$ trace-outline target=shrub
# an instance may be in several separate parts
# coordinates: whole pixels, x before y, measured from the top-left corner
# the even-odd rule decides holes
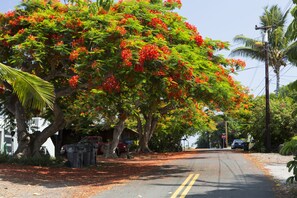
[[[52,158],[48,156],[35,157],[23,158],[15,158],[10,156],[6,154],[0,154],[0,163],[19,164],[23,165],[38,166],[46,166],[44,167],[53,166],[62,166],[63,164],[63,159],[61,158]]]
[[[288,162],[287,165],[290,173],[293,169],[293,173],[295,175],[290,177],[287,179],[287,182],[289,182],[293,183],[294,181],[297,182],[297,136],[296,136],[290,141],[285,143],[283,147],[280,151],[280,154],[285,155],[293,155],[295,156],[293,160]]]

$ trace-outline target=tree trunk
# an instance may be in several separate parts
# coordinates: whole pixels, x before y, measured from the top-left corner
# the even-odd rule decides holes
[[[33,145],[32,156],[40,156],[40,155],[39,151],[41,146],[49,137],[53,135],[64,127],[65,123],[63,112],[57,104],[54,104],[54,110],[53,108],[54,118],[52,122],[52,123],[41,132],[36,134],[36,137],[35,137],[33,142],[32,143]]]
[[[113,158],[117,157],[116,151],[115,153],[117,147],[119,143],[120,137],[125,127],[125,121],[127,117],[122,115],[125,113],[121,113],[123,114],[120,114],[118,123],[116,125],[114,128],[113,133],[113,138],[111,144],[110,143],[108,151],[105,155],[105,157]]]
[[[148,144],[155,130],[157,124],[158,118],[153,115],[153,113],[149,113],[146,117],[146,115],[144,115],[145,123],[143,127],[142,124],[140,117],[137,118],[138,124],[139,142],[139,147],[140,145],[139,151],[142,152],[151,152],[150,148],[149,148]]]
[[[14,155],[18,158],[29,156],[31,153],[31,148],[30,142],[33,137],[32,134],[27,133],[28,126],[26,122],[27,118],[26,117],[25,111],[17,97],[13,95],[9,98],[8,103],[4,104],[8,110],[9,111],[15,116],[16,121],[17,133],[18,147]]]
[[[58,130],[63,128],[64,124],[63,113],[59,107],[55,103],[53,112],[54,114],[54,118],[52,123],[46,128],[41,132],[36,132],[31,135],[28,131],[28,126],[26,123],[27,119],[24,108],[15,96],[11,96],[9,103],[6,104],[7,109],[15,116],[17,129],[18,148],[14,154],[17,158],[26,157],[40,156],[40,153],[39,153],[41,145],[51,136],[55,134]]]

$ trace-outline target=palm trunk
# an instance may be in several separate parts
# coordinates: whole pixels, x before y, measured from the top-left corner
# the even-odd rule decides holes
[[[278,96],[280,85],[280,67],[276,67],[274,71],[275,71],[276,77],[276,92],[275,90],[276,96]]]

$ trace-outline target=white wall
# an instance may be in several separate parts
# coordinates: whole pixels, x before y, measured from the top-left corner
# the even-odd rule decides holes
[[[35,117],[28,123],[29,127],[29,133],[33,133],[33,130],[31,129],[34,129],[34,131],[43,131],[48,125],[49,127],[50,122],[44,120],[43,118]],[[8,138],[11,138],[12,142],[8,145],[12,147],[12,152],[8,154],[13,154],[16,150],[18,146],[17,138],[17,134],[16,134],[12,137],[8,134],[4,135],[4,130],[1,126],[0,128],[0,153],[3,152],[4,152],[5,136]],[[41,146],[45,147],[48,153],[51,157],[55,157],[55,147],[51,139],[52,138],[48,138],[44,144]],[[0,115],[0,126],[4,125],[3,124],[3,119]]]

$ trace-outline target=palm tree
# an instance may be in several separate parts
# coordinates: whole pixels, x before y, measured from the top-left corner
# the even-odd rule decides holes
[[[38,77],[31,74],[14,69],[1,63],[0,64],[0,84],[4,83],[8,83],[12,88],[14,93],[16,93],[22,105],[31,107],[32,108],[42,110],[47,104],[51,108],[53,108],[53,103],[55,98],[53,85],[43,80]]]
[[[260,24],[263,26],[272,26],[272,30],[269,32],[268,37],[269,46],[268,55],[269,59],[267,64],[272,67],[276,76],[276,93],[277,95],[279,90],[280,84],[280,71],[281,67],[285,67],[288,63],[288,59],[287,59],[289,52],[292,47],[289,42],[288,34],[286,34],[285,29],[285,25],[287,17],[289,10],[284,13],[282,13],[280,8],[276,4],[269,9],[268,7],[264,8],[264,12],[260,19]],[[242,35],[237,35],[233,40],[244,45],[231,51],[231,56],[237,56],[249,57],[261,61],[265,61],[265,51],[264,47],[265,47],[264,43],[258,40],[246,37]],[[295,62],[289,62],[293,64]]]

